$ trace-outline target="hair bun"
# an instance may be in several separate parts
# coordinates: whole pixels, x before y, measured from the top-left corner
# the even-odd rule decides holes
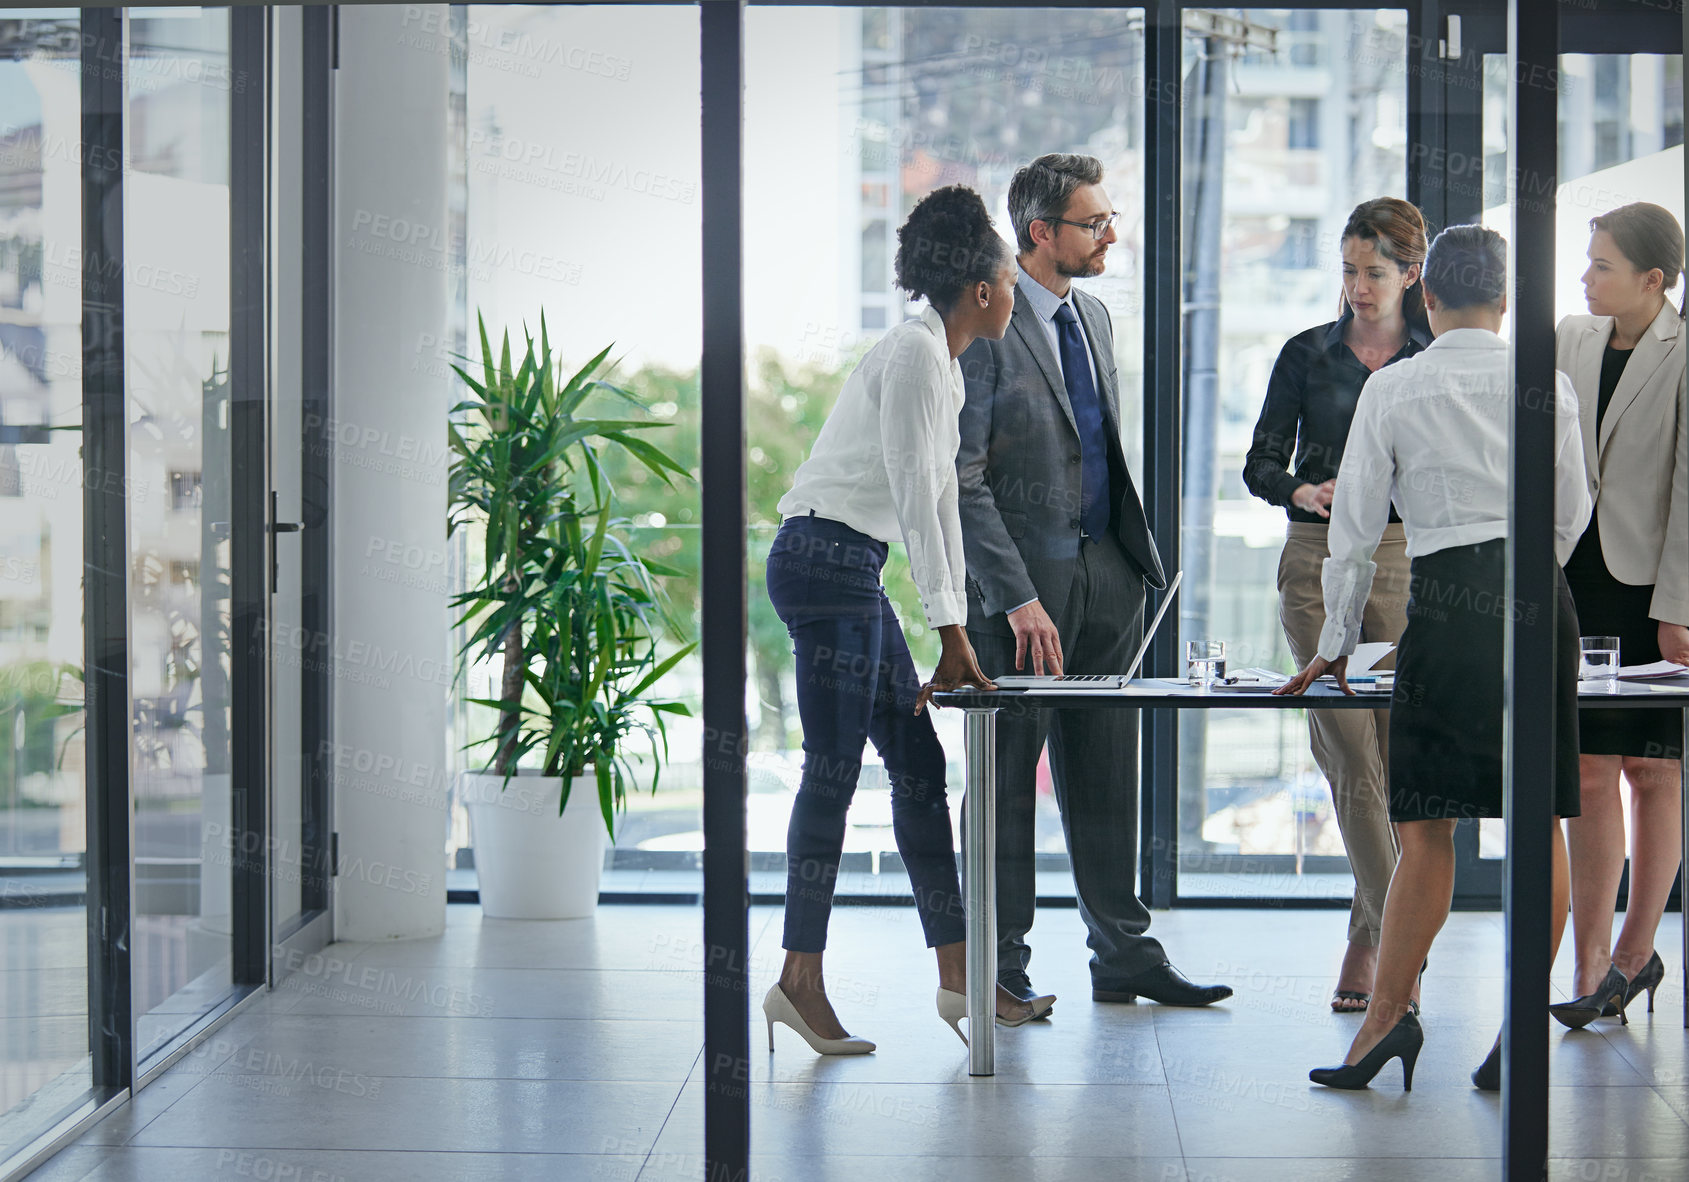
[[[973,283],[992,280],[1008,255],[1007,245],[997,233],[982,199],[975,190],[959,184],[938,188],[918,202],[897,234],[899,244],[894,264],[896,284],[916,298],[924,298],[942,310],[952,305],[960,294]]]

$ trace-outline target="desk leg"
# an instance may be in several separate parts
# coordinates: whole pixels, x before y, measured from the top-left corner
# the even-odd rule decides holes
[[[965,719],[964,890],[966,913],[966,981],[969,1045],[969,1074],[976,1077],[994,1075],[995,993],[997,974],[997,938],[995,908],[995,709],[966,710]]]
[[[1683,775],[1683,789],[1685,800],[1683,811],[1683,830],[1684,854],[1680,863],[1680,916],[1683,941],[1684,971],[1684,1027],[1689,1030],[1689,708],[1684,713],[1684,745],[1680,752],[1683,757],[1680,762]]]

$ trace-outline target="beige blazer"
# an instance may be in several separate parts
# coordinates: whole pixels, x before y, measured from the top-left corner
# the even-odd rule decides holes
[[[1670,299],[1636,346],[1617,386],[1606,415],[1597,431],[1599,381],[1603,353],[1612,331],[1612,317],[1568,315],[1557,328],[1556,368],[1570,377],[1578,396],[1589,487],[1598,517],[1603,556],[1614,578],[1629,585],[1656,585],[1649,616],[1658,620],[1689,626],[1689,412],[1684,407],[1685,325]]]

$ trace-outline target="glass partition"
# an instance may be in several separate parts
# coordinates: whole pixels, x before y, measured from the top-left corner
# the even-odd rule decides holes
[[[1684,116],[1682,56],[1653,54],[1562,54],[1559,60],[1559,180],[1556,196],[1555,314],[1557,322],[1567,316],[1589,314],[1581,278],[1589,264],[1590,218],[1639,200],[1662,206],[1684,222]],[[1484,222],[1506,234],[1508,214],[1505,169],[1508,136],[1505,55],[1493,54],[1484,57]],[[1505,826],[1499,819],[1480,822],[1479,857],[1498,865],[1505,854]],[[1631,795],[1625,790],[1620,795],[1629,849]],[[1667,298],[1681,307],[1683,292],[1681,286]],[[1620,661],[1626,665],[1636,664],[1621,650]]]
[[[698,375],[701,307],[698,17],[686,6],[469,5],[438,29],[440,44],[455,40],[460,113],[441,113],[461,127],[460,202],[452,237],[461,319],[430,332],[421,364],[445,368],[463,354],[480,361],[477,319],[483,319],[494,349],[507,331],[519,356],[525,332],[539,339],[541,314],[565,379],[607,348],[608,368],[599,375],[633,393],[645,406],[633,410],[608,394],[592,398],[580,413],[663,423],[643,435],[690,472],[671,489],[627,456],[606,454],[607,472],[618,498],[616,533],[630,549],[675,571],[659,581],[675,626],[663,642],[664,655],[698,637]],[[652,794],[652,766],[643,760],[606,857],[605,893],[698,893],[700,880],[702,735],[695,718],[669,716],[667,760]],[[492,748],[466,745],[494,732],[494,712],[464,698],[497,698],[496,661],[469,664],[451,715],[453,774],[485,767]],[[449,884],[465,890],[476,883],[466,810],[455,796],[447,848]],[[482,540],[474,531],[460,530],[450,539],[448,578],[460,589],[481,570]],[[663,695],[699,707],[702,673],[695,654],[664,677]],[[558,112],[589,112],[590,118],[559,120]]]
[[[1185,318],[1181,640],[1224,640],[1230,669],[1261,667],[1285,674],[1295,668],[1280,619],[1279,572],[1286,536],[1286,509],[1250,494],[1242,473],[1276,360],[1288,339],[1337,318],[1341,284],[1340,236],[1351,209],[1363,199],[1407,195],[1407,19],[1405,10],[1249,9],[1234,14],[1242,24],[1224,36],[1185,37],[1184,194]],[[1308,720],[1302,711],[1183,711],[1179,720],[1179,895],[1347,897],[1354,888],[1329,792],[1310,752]]]
[[[232,983],[232,897],[230,617],[229,96],[236,81],[230,69],[228,11],[209,9],[149,9],[128,20],[125,211],[127,384],[130,410],[130,506],[135,904],[134,979],[138,1063],[161,1048],[226,996]]]
[[[1139,9],[835,8],[758,6],[747,9],[745,114],[746,330],[749,370],[750,785],[749,830],[754,891],[778,896],[784,888],[786,833],[802,762],[791,641],[768,601],[763,570],[781,516],[776,508],[854,366],[882,335],[920,310],[893,286],[897,230],[920,199],[941,186],[960,183],[978,190],[1004,239],[1013,242],[1006,195],[1014,171],[1041,153],[1094,154],[1104,165],[1103,185],[1121,216],[1103,275],[1074,282],[1103,301],[1112,319],[1123,448],[1128,466],[1142,488],[1142,124],[1144,103],[1142,18]],[[838,893],[905,895],[910,887],[890,829],[890,785],[871,746],[850,813]],[[1041,894],[1072,894],[1066,848],[1046,760],[1039,773],[1036,834]],[[895,545],[883,576],[922,677],[930,675],[940,648],[926,624],[901,545]],[[955,712],[939,712],[934,721],[947,756],[952,800],[961,786],[962,722]]]
[[[82,570],[83,508],[79,437],[81,423],[80,104],[78,12],[71,8],[0,17],[0,1160],[50,1126],[62,1107],[90,1086],[87,969],[86,784],[84,776]]]

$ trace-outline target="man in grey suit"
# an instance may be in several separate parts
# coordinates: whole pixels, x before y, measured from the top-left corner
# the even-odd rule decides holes
[[[1051,153],[1016,171],[1008,195],[1021,272],[1009,330],[1001,341],[978,340],[961,356],[966,390],[958,465],[969,604],[968,632],[982,670],[992,678],[1012,672],[1124,673],[1142,639],[1145,582],[1164,588],[1166,577],[1121,448],[1116,369],[1110,318],[1101,301],[1071,286],[1071,279],[1101,274],[1116,221],[1094,157]],[[1055,998],[1034,992],[1026,972],[1035,904],[1034,841],[1035,773],[1046,739],[1083,921],[1088,928],[1094,1001],[1132,1001],[1138,996],[1172,1005],[1205,1005],[1231,995],[1230,987],[1196,985],[1177,973],[1158,941],[1147,933],[1151,916],[1136,896],[1138,720],[1137,711],[1004,709],[996,723],[998,979],[1008,991],[1045,1013]]]

